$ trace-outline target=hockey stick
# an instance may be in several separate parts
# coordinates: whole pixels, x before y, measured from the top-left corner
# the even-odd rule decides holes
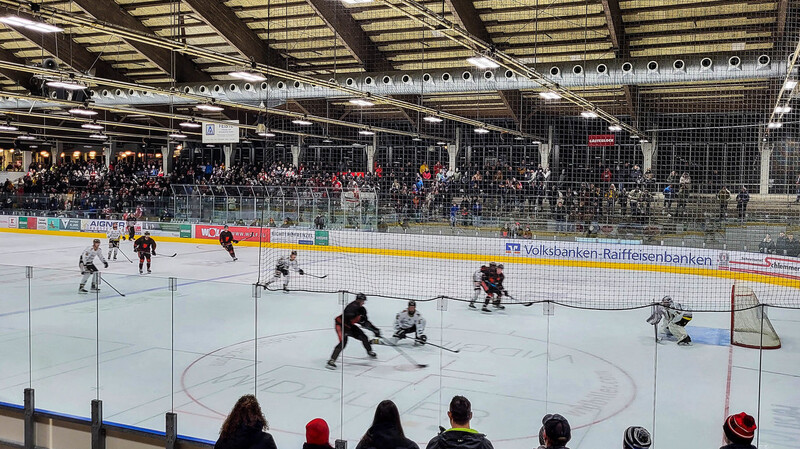
[[[309,273],[305,273],[304,271],[304,275],[319,279],[323,279],[327,277],[328,275],[326,274],[321,276],[315,275]]]
[[[514,297],[506,292],[506,294],[505,296],[509,297],[509,298],[518,303],[520,302]],[[528,307],[532,306],[535,303],[531,302],[525,302],[527,303],[523,303],[522,302],[523,306]]]
[[[419,363],[410,356],[397,345],[382,337],[378,337],[382,341],[384,345],[387,345],[392,347],[400,354],[410,362],[419,368],[424,368],[428,366],[427,364],[423,364]]]
[[[436,344],[425,341],[419,340],[420,339],[415,339],[415,341],[423,345],[428,345],[444,350],[455,353],[459,353],[460,349],[453,350]]]
[[[107,285],[118,294],[123,297],[127,296],[126,295],[122,293],[112,285],[104,278],[101,277],[102,282],[105,282],[106,286]]]
[[[123,255],[130,263],[134,263],[133,260],[132,260],[123,252],[121,248],[117,248],[122,255],[123,253]]]
[[[172,255],[163,255],[163,257],[171,257],[169,258],[177,256],[177,253],[173,253]],[[158,256],[157,254],[153,254],[153,256]]]

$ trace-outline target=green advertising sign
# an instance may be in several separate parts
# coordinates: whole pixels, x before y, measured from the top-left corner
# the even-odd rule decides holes
[[[317,230],[316,232],[315,230],[315,240],[314,244],[320,246],[328,246],[329,244],[329,233],[330,232],[326,231]]]
[[[18,220],[18,229],[27,229],[27,222],[28,218],[26,217],[19,217]]]
[[[188,224],[181,224],[180,227],[180,238],[191,238],[192,236],[192,226]]]

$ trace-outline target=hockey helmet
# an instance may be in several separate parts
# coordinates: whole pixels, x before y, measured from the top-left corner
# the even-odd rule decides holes
[[[297,251],[292,251],[290,255],[294,255],[295,256],[297,255]]]
[[[229,226],[228,228],[228,225],[224,225],[223,229],[228,230]]]
[[[661,303],[664,305],[669,305],[673,304],[673,302],[672,298],[668,295],[667,295],[662,298]]]
[[[117,228],[118,227],[118,223],[114,222],[112,225],[113,228]]]
[[[502,270],[503,268],[504,270],[504,266],[503,264],[499,264],[498,263],[497,268]]]
[[[490,268],[493,268],[497,266],[498,265],[494,262],[491,262],[489,265]]]
[[[412,307],[416,307],[416,302],[414,300],[410,300],[408,303],[407,307],[409,308]]]
[[[100,239],[97,239],[97,238],[93,240],[93,243],[97,243],[97,244],[101,243]]]
[[[366,295],[365,294],[360,292],[356,296],[356,301],[366,301],[367,299]]]
[[[146,236],[150,236],[150,232],[149,231],[145,231],[144,234]]]

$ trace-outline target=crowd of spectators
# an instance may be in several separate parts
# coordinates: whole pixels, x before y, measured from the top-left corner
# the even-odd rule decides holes
[[[276,443],[269,433],[266,419],[255,396],[245,395],[239,399],[223,423],[215,449],[277,449]],[[470,400],[457,394],[450,402],[447,414],[450,426],[447,430],[443,428],[427,442],[426,449],[492,449],[493,445],[487,436],[474,428],[471,423],[473,416]],[[372,423],[358,442],[356,449],[419,449],[418,444],[405,436],[398,408],[391,399],[378,403]],[[722,425],[724,446],[719,449],[757,449],[752,443],[757,427],[754,417],[743,412],[726,417]],[[538,432],[539,445],[537,449],[566,449],[572,436],[570,424],[564,416],[557,414],[547,414],[542,419]],[[315,418],[306,425],[306,440],[302,449],[332,449],[328,424],[323,418]],[[630,426],[622,432],[622,449],[649,449],[653,444],[652,436],[644,427]]]
[[[774,254],[786,256],[800,257],[800,241],[794,238],[794,235],[790,233],[780,232],[778,238],[774,240],[771,238],[770,234],[766,234],[765,238],[759,244],[759,252],[766,254]]]

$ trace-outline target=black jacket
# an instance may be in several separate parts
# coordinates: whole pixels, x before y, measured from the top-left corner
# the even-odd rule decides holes
[[[220,438],[215,444],[214,449],[277,449],[274,441],[271,435],[258,428],[249,428],[245,427],[237,430],[234,434],[229,437],[224,439]]]
[[[721,447],[720,449],[757,449],[755,445],[747,444],[732,443]]]
[[[399,430],[389,425],[378,425],[366,431],[368,432],[357,445],[355,449],[419,449],[419,446],[413,441],[400,435]]]
[[[302,449],[333,449],[332,446],[328,445],[317,445],[306,443],[304,443]]]
[[[494,449],[491,443],[484,435],[472,429],[448,429],[430,440],[426,449],[452,449],[456,448],[471,449]]]

